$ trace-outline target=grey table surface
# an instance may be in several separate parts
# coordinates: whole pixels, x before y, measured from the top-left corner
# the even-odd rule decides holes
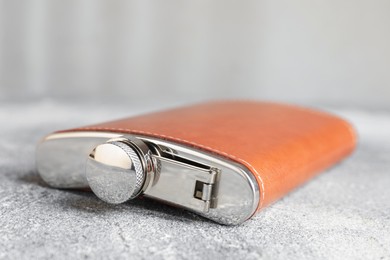
[[[116,206],[108,205],[87,192],[60,190],[50,188],[40,179],[35,170],[34,154],[36,144],[42,136],[52,131],[135,114],[160,107],[152,104],[147,108],[122,104],[100,105],[76,104],[46,100],[37,102],[0,103],[0,259],[224,259],[390,259],[390,113],[383,111],[370,111],[357,109],[325,108],[348,119],[355,125],[360,137],[358,149],[350,158],[320,175],[263,211],[251,220],[239,226],[223,226],[204,219],[192,213],[148,200],[136,200]]]

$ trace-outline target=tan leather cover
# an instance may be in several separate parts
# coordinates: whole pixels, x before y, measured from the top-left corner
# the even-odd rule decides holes
[[[295,106],[271,103],[244,101],[224,101],[206,103],[109,122],[65,131],[98,131],[128,133],[138,134],[160,138],[204,150],[232,160],[246,166],[255,176],[260,188],[260,200],[259,209],[271,203],[324,169],[334,164],[349,154],[355,148],[355,135],[351,126],[343,120],[329,114]]]

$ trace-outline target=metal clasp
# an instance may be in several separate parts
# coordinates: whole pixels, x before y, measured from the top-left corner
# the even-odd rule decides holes
[[[170,152],[164,151],[157,155],[153,155],[159,166],[159,174],[150,186],[145,190],[144,194],[148,196],[190,209],[195,211],[207,213],[210,208],[215,208],[217,204],[218,181],[220,173],[219,169],[189,159]]]

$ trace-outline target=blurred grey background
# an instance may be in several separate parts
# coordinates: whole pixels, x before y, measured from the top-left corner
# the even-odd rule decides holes
[[[206,0],[0,0],[0,259],[284,259],[390,259],[390,0]],[[91,193],[52,189],[41,180],[35,169],[35,146],[43,136],[54,131],[100,122],[197,101],[218,98],[245,98],[284,101],[325,109],[350,121],[359,134],[358,148],[350,158],[299,188],[240,226],[228,227],[212,223],[194,214],[148,200],[137,200],[111,207]]]
[[[205,1],[169,0],[163,1],[71,0],[67,1],[39,0],[1,0],[0,5],[0,101],[48,99],[47,98],[90,101],[110,99],[131,101],[169,99],[251,98],[368,107],[388,107],[390,102],[390,1],[386,0],[309,0],[289,1],[285,0]]]

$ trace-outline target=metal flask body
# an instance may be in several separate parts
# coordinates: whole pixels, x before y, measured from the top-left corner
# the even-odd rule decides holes
[[[356,146],[356,135],[351,124],[336,116],[316,110],[285,104],[251,101],[213,101],[199,104],[96,124],[57,132],[48,136],[39,144],[37,154],[37,164],[39,173],[49,185],[59,188],[90,189],[100,198],[109,203],[124,203],[139,196],[147,197],[195,212],[207,218],[223,224],[239,224],[253,216],[255,212],[264,208],[326,169],[334,165],[352,153]]]
[[[255,213],[259,203],[259,187],[253,174],[244,166],[228,159],[196,148],[153,137],[134,134],[103,132],[73,131],[75,132],[55,133],[48,136],[38,145],[36,156],[38,171],[43,180],[51,186],[56,188],[83,189],[89,188],[102,200],[112,204],[125,203],[130,200],[143,196],[192,211],[221,224],[233,225],[241,223],[248,219]]]

